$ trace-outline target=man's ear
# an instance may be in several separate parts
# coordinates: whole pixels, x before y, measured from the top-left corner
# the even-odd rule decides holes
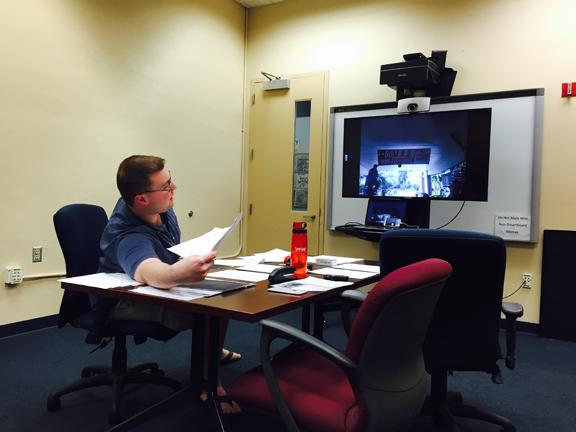
[[[142,207],[147,205],[148,204],[148,200],[145,194],[139,194],[134,197],[134,207]]]

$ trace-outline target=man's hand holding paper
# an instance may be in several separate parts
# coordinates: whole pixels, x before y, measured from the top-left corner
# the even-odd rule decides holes
[[[176,273],[175,278],[180,283],[190,283],[204,280],[213,263],[217,252],[213,251],[201,256],[193,255],[187,256],[173,265],[174,272]]]

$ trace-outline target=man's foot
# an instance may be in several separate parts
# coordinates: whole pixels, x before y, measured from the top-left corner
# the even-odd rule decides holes
[[[223,348],[220,355],[220,363],[223,364],[228,364],[233,363],[240,360],[241,359],[241,355],[240,354],[230,350]]]
[[[222,386],[217,386],[217,399],[220,404],[221,409],[223,414],[228,415],[233,414],[237,414],[242,412],[238,404],[234,401],[230,397]],[[200,398],[202,401],[206,402],[208,397],[206,391],[202,391]]]

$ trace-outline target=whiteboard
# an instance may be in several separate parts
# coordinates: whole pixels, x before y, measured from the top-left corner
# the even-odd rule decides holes
[[[430,112],[484,108],[492,108],[488,189],[488,200],[484,202],[466,201],[462,207],[462,201],[451,201],[431,200],[430,228],[440,227],[452,219],[461,207],[463,211],[445,228],[467,230],[500,235],[509,240],[537,242],[539,233],[539,208],[541,155],[544,89],[522,90],[449,97],[432,99]],[[349,222],[364,222],[368,198],[343,198],[342,193],[343,142],[344,122],[345,118],[396,115],[396,103],[391,103],[335,107],[331,108],[331,137],[330,144],[327,224],[331,229]],[[529,222],[524,238],[511,233],[508,239],[495,224],[510,217],[520,216]]]

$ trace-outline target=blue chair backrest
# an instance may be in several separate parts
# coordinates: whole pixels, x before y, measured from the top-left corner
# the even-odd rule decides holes
[[[95,205],[83,204],[73,204],[63,207],[54,214],[53,219],[56,232],[65,260],[67,277],[73,277],[96,273],[99,265],[100,251],[100,239],[108,221],[106,213],[103,208]],[[88,295],[79,292],[65,291],[61,305],[58,322],[60,327],[73,320],[82,313],[90,310],[90,303]]]

